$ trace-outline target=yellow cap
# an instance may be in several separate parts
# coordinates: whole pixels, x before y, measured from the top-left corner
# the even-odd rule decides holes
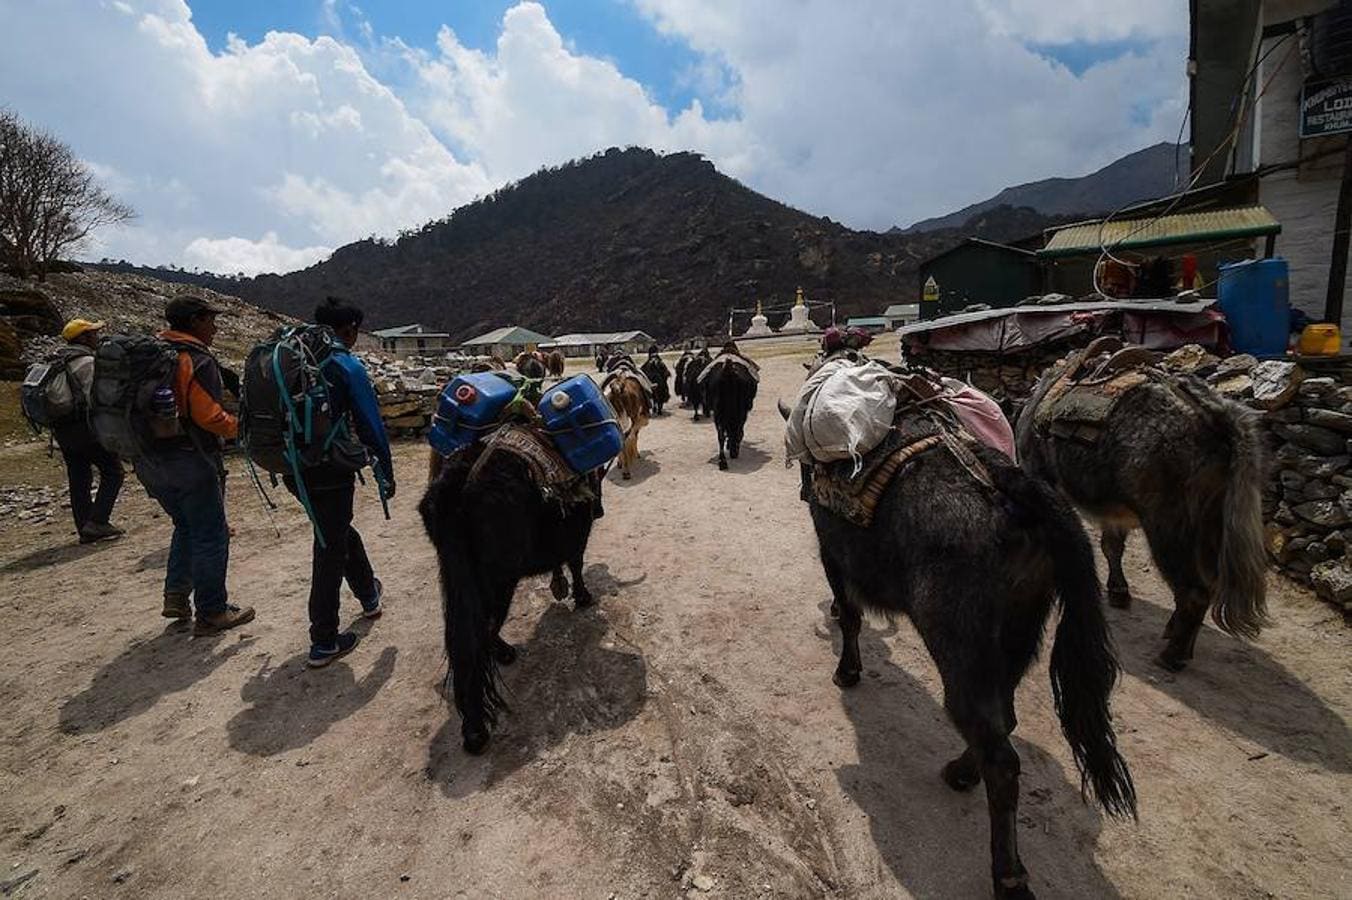
[[[96,331],[105,327],[105,322],[94,322],[80,318],[75,318],[68,322],[64,327],[62,331],[62,336],[64,340],[71,341],[83,334],[90,331]]]

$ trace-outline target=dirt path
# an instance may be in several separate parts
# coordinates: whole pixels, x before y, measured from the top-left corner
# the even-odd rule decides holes
[[[424,453],[415,444],[399,448],[402,490],[389,523],[367,493],[358,520],[387,588],[390,608],[351,657],[317,673],[303,668],[309,535],[300,513],[284,503],[278,538],[238,470],[231,478],[233,597],[258,607],[258,620],[241,633],[197,641],[157,617],[168,526],[132,482],[119,509],[129,537],[98,549],[73,547],[61,524],[36,531],[0,522],[0,705],[0,888],[20,897],[680,897],[988,897],[985,796],[951,794],[936,772],[961,746],[942,713],[935,672],[909,625],[865,629],[863,684],[844,695],[830,683],[836,636],[825,614],[826,588],[794,471],[783,468],[775,400],[801,381],[800,356],[769,355],[744,454],[728,474],[715,469],[713,429],[678,410],[644,430],[635,480],[610,484],[587,562],[599,607],[580,614],[552,601],[543,579],[522,584],[507,634],[524,652],[507,675],[514,709],[484,758],[461,753],[457,725],[435,690],[443,668],[434,557],[415,518]],[[1193,669],[1174,677],[1150,665],[1170,606],[1138,538],[1131,543],[1128,574],[1140,600],[1131,612],[1108,612],[1128,672],[1114,699],[1120,737],[1140,790],[1141,824],[1107,823],[1081,801],[1069,753],[1054,722],[1045,665],[1035,668],[1019,693],[1023,853],[1041,897],[1352,897],[1352,731],[1352,633],[1337,614],[1286,581],[1270,581],[1276,625],[1252,646],[1207,629]]]

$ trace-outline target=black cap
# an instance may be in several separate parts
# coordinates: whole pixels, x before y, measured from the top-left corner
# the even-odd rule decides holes
[[[204,299],[194,296],[179,296],[169,301],[165,308],[165,318],[171,324],[178,322],[187,322],[201,314],[217,315],[226,311],[211,305]]]

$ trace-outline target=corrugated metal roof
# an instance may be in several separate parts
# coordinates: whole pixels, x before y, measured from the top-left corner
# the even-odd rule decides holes
[[[494,330],[487,333],[463,342],[462,345],[478,345],[501,344],[514,345],[539,344],[551,341],[553,338],[520,326],[508,326]]]
[[[562,335],[542,345],[551,347],[564,346],[582,346],[596,344],[610,344],[627,343],[633,341],[653,341],[653,337],[642,331],[630,331],[613,333],[573,333]]]
[[[1247,207],[1173,214],[1153,219],[1143,218],[1084,223],[1067,226],[1055,232],[1038,255],[1042,257],[1054,257],[1100,251],[1103,244],[1112,249],[1145,248],[1168,245],[1277,234],[1281,229],[1280,223],[1261,205]]]
[[[908,304],[893,304],[888,306],[883,314],[886,317],[898,317],[912,315],[919,315],[920,311],[920,304],[916,303]]]

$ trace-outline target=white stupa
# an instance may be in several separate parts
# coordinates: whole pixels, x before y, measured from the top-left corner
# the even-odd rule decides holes
[[[768,336],[772,334],[771,330],[768,326],[768,320],[762,310],[761,301],[757,300],[757,313],[752,317],[749,329],[744,333],[743,337],[757,337]]]
[[[798,287],[796,293],[796,302],[791,310],[789,320],[780,330],[780,334],[809,333],[821,332],[821,328],[811,321],[802,288]]]

